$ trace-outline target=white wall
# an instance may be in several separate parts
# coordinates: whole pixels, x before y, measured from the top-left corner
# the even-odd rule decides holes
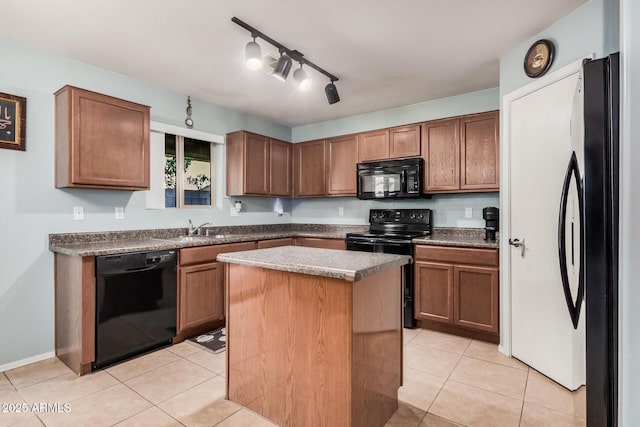
[[[638,118],[640,114],[640,29],[637,25],[640,21],[640,3],[636,0],[621,0],[621,16],[622,102],[621,162],[620,235],[620,372],[620,413],[623,426],[636,426],[640,419],[640,342],[640,247],[640,156],[640,122]]]
[[[0,92],[27,97],[26,153],[0,148],[0,365],[53,351],[54,342],[54,302],[53,255],[48,249],[48,233],[150,228],[186,227],[188,217],[199,223],[207,221],[217,225],[290,222],[290,201],[284,201],[285,214],[278,218],[273,212],[274,199],[242,198],[245,207],[239,217],[229,217],[229,201],[224,201],[224,209],[146,210],[144,192],[74,189],[54,189],[54,92],[67,83],[151,106],[152,120],[181,126],[185,117],[186,95],[173,92],[130,78],[62,57],[42,52],[5,40],[0,40],[0,49],[5,59],[0,70]],[[221,135],[241,128],[290,141],[290,128],[260,118],[202,102],[192,97],[195,129]],[[72,221],[72,206],[85,206],[86,221]],[[125,220],[114,220],[114,206],[125,206]],[[218,166],[224,167],[224,154],[223,150],[217,160]]]

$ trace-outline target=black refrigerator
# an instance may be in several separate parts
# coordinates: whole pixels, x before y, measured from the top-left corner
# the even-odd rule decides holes
[[[586,381],[587,427],[616,426],[618,414],[617,394],[618,384],[618,278],[619,164],[619,53],[601,59],[586,61],[583,66],[584,86],[584,177],[583,181],[584,201],[584,265],[583,272],[586,311]]]

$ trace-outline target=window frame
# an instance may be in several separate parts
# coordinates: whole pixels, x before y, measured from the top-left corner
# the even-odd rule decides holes
[[[161,158],[162,164],[152,165],[150,173],[154,173],[154,168],[161,170],[163,180],[158,179],[157,183],[154,187],[154,179],[151,179],[150,189],[147,193],[146,209],[210,209],[219,208],[221,197],[218,190],[222,191],[220,185],[221,180],[223,180],[223,166],[217,164],[218,156],[225,140],[223,136],[153,121],[150,122],[150,131],[155,133],[162,134],[162,147],[151,147],[151,160],[155,162],[153,152],[156,152],[156,161]],[[166,207],[164,194],[165,190],[164,185],[165,139],[166,134],[176,135],[176,171],[182,171],[184,166],[184,138],[190,138],[210,143],[211,205],[192,205],[180,206],[178,200],[184,201],[184,172],[180,173],[182,179],[178,180],[178,173],[176,173],[176,207]],[[178,144],[178,139],[182,140]]]
[[[181,135],[170,134],[176,136],[176,189],[176,207],[169,207],[165,206],[166,209],[188,209],[201,208],[199,209],[216,208],[216,194],[214,186],[217,181],[215,174],[215,143],[209,141],[210,147],[210,166],[209,170],[210,176],[210,193],[210,205],[184,205],[185,193],[184,195],[185,188],[184,153],[184,141],[186,137]],[[187,137],[204,143],[209,142],[195,138]]]

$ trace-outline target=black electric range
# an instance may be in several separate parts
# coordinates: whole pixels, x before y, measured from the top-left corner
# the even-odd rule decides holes
[[[414,247],[411,239],[431,234],[431,227],[432,211],[428,209],[372,209],[369,216],[370,228],[368,233],[348,233],[346,237],[346,250],[389,253],[414,256]],[[414,283],[413,266],[409,264],[403,267],[404,327],[411,328],[416,326],[414,311]]]

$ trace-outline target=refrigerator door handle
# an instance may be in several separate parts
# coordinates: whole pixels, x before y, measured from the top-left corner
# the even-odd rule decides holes
[[[579,254],[578,291],[574,302],[569,284],[567,265],[566,238],[566,217],[568,196],[572,175],[575,180],[577,189],[580,221],[580,243],[583,244],[584,240],[584,225],[583,214],[584,210],[583,197],[583,186],[580,174],[576,153],[573,151],[568,165],[563,184],[560,206],[558,233],[558,251],[562,283],[566,302],[574,329],[578,327],[581,306],[584,298],[584,272],[583,268],[584,252],[580,247]]]

